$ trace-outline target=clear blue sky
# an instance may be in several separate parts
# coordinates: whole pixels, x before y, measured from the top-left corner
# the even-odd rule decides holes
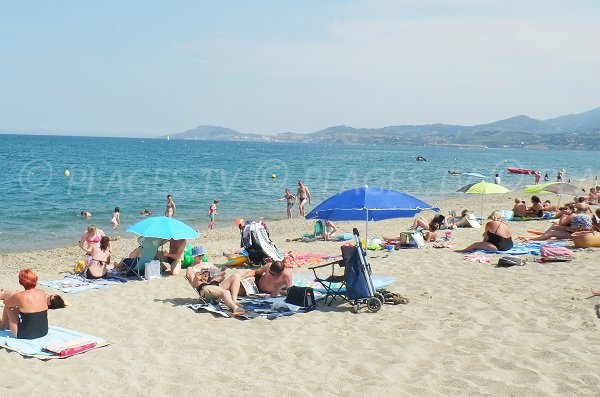
[[[600,106],[600,1],[506,0],[473,0],[285,1],[29,1],[1,1],[0,6],[0,131],[131,136],[153,136],[179,132],[201,125],[219,125],[245,132],[275,133],[287,131],[310,132],[340,124],[362,127],[431,123],[478,124],[522,114],[541,119],[588,110]]]

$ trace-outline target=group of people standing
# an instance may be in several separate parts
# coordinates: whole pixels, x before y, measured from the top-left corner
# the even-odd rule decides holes
[[[284,196],[278,199],[278,201],[286,201],[287,205],[287,215],[288,219],[292,219],[292,207],[298,200],[299,204],[299,216],[304,218],[305,214],[305,206],[307,202],[311,204],[311,194],[309,188],[299,179],[298,184],[297,195],[293,195],[289,189],[285,189]]]

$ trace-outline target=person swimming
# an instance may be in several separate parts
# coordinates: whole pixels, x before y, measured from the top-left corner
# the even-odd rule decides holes
[[[81,211],[80,213],[80,217],[81,216],[85,218],[88,219],[92,217],[92,213],[87,211]]]

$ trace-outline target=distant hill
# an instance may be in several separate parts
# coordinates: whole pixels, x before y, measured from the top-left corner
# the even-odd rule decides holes
[[[170,139],[185,139],[227,141],[255,141],[336,144],[388,144],[426,146],[463,146],[537,148],[541,149],[558,148],[585,150],[600,150],[600,107],[583,113],[562,116],[546,120],[537,120],[525,115],[521,115],[490,123],[471,126],[440,124],[391,126],[380,128],[356,128],[344,125],[329,127],[312,133],[304,134],[286,132],[274,135],[243,133],[224,127],[203,125],[187,131],[170,135]]]
[[[586,131],[597,130],[600,125],[600,107],[580,114],[567,115],[545,120],[545,123],[551,125],[560,131]]]

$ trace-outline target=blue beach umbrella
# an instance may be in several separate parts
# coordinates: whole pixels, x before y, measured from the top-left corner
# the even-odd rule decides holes
[[[306,215],[306,219],[316,219],[336,221],[350,221],[363,220],[367,223],[365,237],[366,239],[368,220],[376,221],[397,218],[411,217],[424,210],[432,210],[438,212],[439,208],[430,205],[414,197],[398,191],[386,189],[363,187],[348,190],[337,194],[329,198],[317,206]]]
[[[177,240],[184,239],[192,239],[198,237],[198,232],[186,224],[178,220],[164,216],[158,216],[154,217],[149,217],[128,228],[127,231],[146,237],[151,237],[165,239],[173,239]]]

